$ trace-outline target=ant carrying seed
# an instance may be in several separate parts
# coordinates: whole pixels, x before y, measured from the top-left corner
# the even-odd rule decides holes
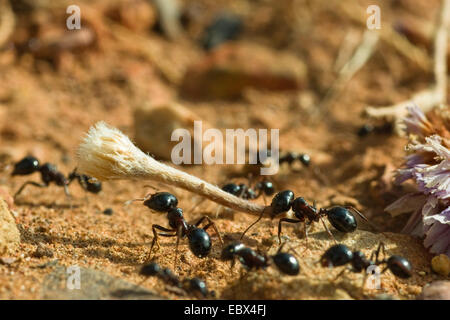
[[[383,242],[381,242],[376,250],[372,252],[370,259],[367,259],[365,255],[360,251],[352,251],[346,246],[342,244],[338,244],[331,247],[323,254],[320,260],[322,266],[326,267],[326,266],[330,267],[342,266],[347,264],[351,264],[352,268],[345,268],[336,278],[340,277],[345,271],[349,270],[355,273],[358,273],[368,269],[372,265],[378,266],[385,264],[386,266],[381,272],[381,274],[387,271],[388,269],[397,277],[405,279],[412,276],[412,267],[410,263],[406,258],[396,255],[392,255],[387,259],[379,260],[379,255],[382,249],[384,257],[385,255],[385,246]],[[365,274],[363,286],[365,282],[367,274]],[[373,259],[375,256],[375,262]]]
[[[42,188],[48,187],[51,183],[55,183],[58,186],[64,187],[65,194],[70,197],[68,186],[74,179],[77,179],[84,190],[92,193],[96,193],[100,192],[102,187],[101,182],[93,181],[91,177],[85,175],[81,175],[76,172],[76,169],[66,178],[63,173],[57,170],[56,166],[50,163],[46,163],[40,166],[39,160],[32,156],[27,156],[15,164],[12,176],[17,175],[29,175],[35,172],[41,172],[41,179],[43,183],[39,183],[32,181],[28,181],[23,184],[15,194],[14,199],[22,192],[27,185],[31,185]]]
[[[190,294],[192,294],[198,298],[215,298],[215,291],[209,291],[205,281],[199,278],[195,277],[191,279],[187,278],[181,281],[170,269],[166,268],[162,269],[156,262],[152,262],[145,265],[140,269],[140,274],[147,277],[153,276],[157,277],[169,285],[183,290]]]
[[[367,218],[355,208],[351,206],[336,206],[329,208],[316,209],[315,201],[313,206],[309,205],[304,198],[300,197],[294,199],[294,193],[289,190],[285,190],[276,194],[272,201],[271,205],[266,208],[256,221],[247,228],[242,235],[241,240],[246,232],[262,218],[264,211],[268,213],[272,219],[281,214],[292,210],[296,219],[286,218],[280,218],[278,226],[278,237],[280,245],[281,243],[281,238],[282,222],[293,223],[304,222],[304,229],[306,240],[308,236],[306,223],[311,224],[320,220],[324,226],[328,234],[335,240],[333,235],[324,222],[323,217],[326,216],[331,224],[339,231],[346,233],[350,233],[356,230],[357,226],[357,222],[355,217],[351,211],[355,212],[367,222]]]
[[[209,217],[205,216],[201,217],[195,224],[189,224],[184,218],[182,209],[177,207],[178,203],[176,196],[168,192],[157,192],[143,199],[135,199],[138,200],[144,200],[143,204],[152,210],[163,213],[167,213],[167,217],[170,228],[163,227],[157,224],[152,224],[153,238],[150,250],[150,257],[155,243],[158,251],[160,248],[159,241],[159,236],[168,237],[177,237],[175,259],[174,265],[176,265],[178,254],[178,247],[180,238],[188,237],[189,246],[192,253],[196,256],[201,258],[205,257],[210,253],[211,247],[211,240],[209,234],[205,231],[211,226],[219,237],[219,241],[223,244],[223,241],[219,232],[214,222]],[[207,224],[203,228],[199,228],[199,225],[203,223],[206,219]]]
[[[239,242],[232,242],[223,249],[221,256],[222,260],[229,261],[231,260],[231,269],[234,265],[236,256],[246,270],[256,269],[254,270],[265,269],[273,262],[281,273],[289,275],[298,275],[300,268],[298,261],[295,256],[286,252],[281,252],[284,245],[280,246],[276,254],[272,256],[268,256],[265,254],[261,254]]]

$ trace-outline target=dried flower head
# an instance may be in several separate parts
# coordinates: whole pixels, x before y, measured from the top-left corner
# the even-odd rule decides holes
[[[143,152],[133,144],[129,138],[116,128],[110,126],[103,122],[99,122],[91,127],[78,149],[78,171],[101,180],[123,179],[146,180],[151,180],[163,183],[184,189],[202,196],[232,209],[256,215],[263,214],[265,206],[251,202],[233,195],[216,186],[156,160]]]
[[[397,171],[395,182],[399,184],[412,178],[417,187],[417,192],[408,194],[399,199],[385,209],[394,216],[402,213],[413,212],[403,231],[409,233],[420,236],[425,236],[424,244],[434,254],[444,253],[450,256],[450,139],[450,123],[448,115],[448,109],[433,111],[427,118],[417,106],[408,107],[409,114],[405,120],[406,129],[410,142],[406,148],[409,153],[403,167]]]

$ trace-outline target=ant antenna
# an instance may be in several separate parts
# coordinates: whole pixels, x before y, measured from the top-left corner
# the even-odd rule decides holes
[[[240,238],[241,242],[244,236],[247,232],[250,229],[261,220],[263,216],[266,211],[267,208],[269,208],[269,207],[265,207],[263,211],[260,214],[256,221],[253,222],[242,234]]]

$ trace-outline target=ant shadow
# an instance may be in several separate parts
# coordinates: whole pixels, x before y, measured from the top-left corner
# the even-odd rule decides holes
[[[299,299],[299,297],[291,296],[292,290],[270,290],[266,285],[255,286],[253,277],[247,278],[254,271],[250,271],[242,275],[223,290],[221,297],[222,299],[263,300],[268,300],[277,299],[282,300],[295,299]],[[289,287],[301,289],[302,297],[330,297],[327,299],[333,299],[334,292],[338,289],[342,289],[353,299],[361,299],[365,298],[364,289],[361,287],[348,282],[332,282],[325,280],[317,282],[313,282],[303,276],[303,278],[294,278],[289,283]],[[266,283],[269,285],[271,283],[270,278],[277,276],[269,276]]]
[[[26,206],[30,208],[35,208],[44,207],[50,209],[74,209],[79,208],[82,206],[79,204],[56,204],[53,202],[36,202],[38,203],[27,201],[22,201],[18,200],[20,201],[15,201],[15,204],[19,206]]]
[[[114,263],[129,265],[140,265],[140,254],[135,254],[131,251],[126,249],[131,249],[147,245],[145,243],[125,242],[121,242],[111,239],[89,239],[75,238],[64,236],[60,236],[51,235],[41,232],[34,232],[25,229],[19,225],[19,230],[21,238],[21,242],[36,245],[44,243],[59,244],[83,249],[83,254],[90,257],[97,258],[105,258]],[[114,246],[122,248],[125,250],[120,250],[116,253],[109,249]]]
[[[236,233],[228,233],[223,236],[223,239],[226,244],[228,242],[239,241],[246,245],[252,246],[256,246],[260,243],[258,241],[248,236],[244,236],[242,240],[241,237],[242,233],[238,233],[234,232]]]

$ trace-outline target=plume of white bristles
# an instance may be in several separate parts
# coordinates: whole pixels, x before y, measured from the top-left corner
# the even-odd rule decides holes
[[[78,161],[78,171],[102,181],[106,180],[121,179],[129,179],[150,180],[163,183],[184,189],[202,196],[234,210],[259,215],[263,213],[265,207],[245,200],[232,195],[222,190],[218,187],[206,182],[196,177],[157,161],[143,152],[132,143],[129,138],[116,128],[112,127],[101,121],[92,126],[83,141],[80,145],[77,153]]]

